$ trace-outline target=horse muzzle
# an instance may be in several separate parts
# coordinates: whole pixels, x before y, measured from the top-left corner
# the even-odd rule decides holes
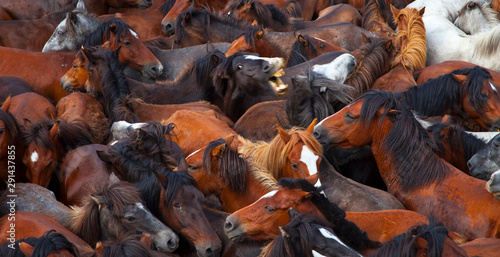
[[[227,236],[233,241],[238,242],[242,241],[245,234],[245,233],[241,225],[241,221],[238,217],[233,215],[229,215],[226,219],[225,223],[224,224],[224,230]]]

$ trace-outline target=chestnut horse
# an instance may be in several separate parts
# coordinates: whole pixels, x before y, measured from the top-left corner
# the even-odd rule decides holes
[[[186,158],[189,173],[194,177],[200,189],[205,195],[214,194],[218,197],[224,210],[228,212],[233,212],[252,203],[270,190],[275,188],[276,180],[262,167],[248,158],[241,157],[235,148],[237,146],[233,144],[234,135],[230,135],[225,139],[221,139],[210,142],[207,146],[200,149],[190,155]]]
[[[323,151],[322,146],[312,137],[312,133],[316,119],[306,128],[294,127],[287,131],[278,126],[279,135],[275,136],[270,142],[261,141],[253,142],[238,135],[238,152],[246,158],[250,158],[264,167],[269,171],[276,180],[282,177],[302,178],[301,179],[317,174],[319,164],[321,160]]]
[[[396,196],[407,208],[429,216],[433,216],[450,230],[460,233],[468,240],[480,237],[500,237],[499,215],[500,205],[496,199],[490,193],[485,190],[483,181],[470,177],[436,156],[432,150],[428,134],[420,125],[409,110],[397,100],[397,95],[382,91],[372,91],[366,93],[361,97],[335,114],[325,119],[315,127],[314,136],[322,143],[344,148],[370,145],[375,157],[380,173],[386,184],[389,192]]]

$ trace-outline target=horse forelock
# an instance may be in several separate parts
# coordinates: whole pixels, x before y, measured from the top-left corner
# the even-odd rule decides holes
[[[116,33],[115,42],[116,46],[120,41],[123,36],[127,36],[130,32],[130,30],[134,30],[131,27],[119,18],[112,18],[101,24],[89,35],[85,39],[83,45],[86,46],[94,46],[101,45],[110,39],[111,33],[110,28],[111,24],[116,25]]]
[[[43,120],[31,125],[28,129],[26,129],[23,136],[25,144],[28,145],[34,143],[37,145],[50,150],[55,151],[54,146],[49,134],[50,129],[54,126],[55,122],[54,120]]]
[[[212,78],[212,83],[214,84],[216,93],[220,96],[223,97],[230,86],[234,84],[233,80],[235,79],[232,75],[234,71],[232,65],[235,58],[245,55],[241,52],[238,52],[233,55],[226,58],[218,65],[214,69],[211,74]]]
[[[406,191],[415,190],[423,186],[428,186],[434,182],[439,183],[448,173],[447,166],[434,155],[433,151],[436,147],[434,143],[430,138],[428,133],[418,122],[410,111],[398,101],[399,94],[395,93],[375,90],[366,93],[359,98],[364,99],[360,117],[361,123],[367,126],[375,119],[379,118],[379,127],[391,109],[399,112],[394,119],[392,127],[383,140],[382,148],[392,157],[392,163],[397,171],[397,186]],[[378,113],[382,108],[383,112],[380,117]]]
[[[488,83],[484,80],[488,80],[492,81],[492,77],[490,73],[485,69],[478,66],[469,69],[457,70],[453,71],[452,74],[464,75],[468,75],[467,79],[465,83],[462,87],[468,89],[468,96],[470,103],[474,110],[480,114],[484,114],[483,108],[487,107],[487,99],[482,96],[482,90],[484,83]]]
[[[162,184],[163,187],[166,188],[165,200],[166,204],[165,206],[168,207],[171,205],[179,189],[183,186],[192,186],[197,189],[197,184],[193,177],[186,172],[188,171],[170,171],[163,174],[168,178],[168,184]]]
[[[115,241],[106,241],[102,242],[103,246],[102,252],[104,256],[112,256],[131,257],[140,256],[144,257],[148,257],[153,256],[150,249],[145,244],[140,241],[142,234],[136,234],[130,233],[122,238]]]

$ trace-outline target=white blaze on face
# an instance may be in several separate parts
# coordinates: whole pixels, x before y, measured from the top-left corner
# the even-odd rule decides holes
[[[138,40],[139,38],[139,37],[137,33],[131,29],[129,29],[129,30],[133,36],[137,38]]]
[[[34,150],[31,156],[31,160],[34,164],[35,163],[38,161],[39,156],[37,152],[35,151]]]
[[[112,146],[118,142],[118,140],[113,141],[110,145],[111,146]]]
[[[312,175],[317,174],[317,167],[316,162],[319,158],[319,156],[315,155],[305,144],[302,149],[300,161],[306,164],[307,168],[309,172],[309,175]]]
[[[319,228],[319,230],[324,237],[327,238],[332,239],[336,241],[347,248],[355,252],[354,250],[345,244],[335,235],[326,229],[324,228]],[[363,256],[361,255],[358,253],[359,256]]]
[[[491,87],[494,92],[498,93],[497,88],[495,86],[495,84],[494,86],[491,82],[489,83]]]
[[[136,203],[136,206],[140,209],[147,211],[143,205],[141,204],[143,203]]]
[[[312,250],[313,257],[326,257],[326,256],[319,253],[314,250]]]
[[[137,129],[141,128],[147,124],[145,123],[135,123],[131,124],[131,126],[133,129]]]
[[[258,201],[264,198],[269,198],[275,195],[278,191],[279,190],[273,190],[267,193],[257,200]]]
[[[315,39],[326,43],[326,41],[320,38],[314,37],[313,38]]]
[[[245,55],[245,59],[252,60],[261,60],[266,61],[271,65],[275,67],[282,67],[284,63],[284,59],[279,57],[267,58],[269,57],[261,57],[253,55]]]
[[[195,154],[201,150],[201,148],[197,150],[188,155],[186,158],[187,159]]]

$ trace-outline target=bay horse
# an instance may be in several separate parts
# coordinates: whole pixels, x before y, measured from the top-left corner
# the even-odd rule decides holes
[[[453,23],[468,35],[476,34],[487,31],[495,27],[500,24],[500,20],[495,11],[490,5],[489,3],[485,2],[483,3],[479,1],[469,1],[466,5],[462,7]]]
[[[497,85],[488,71],[483,68],[476,66],[477,67],[456,70],[420,85],[412,87],[401,94],[402,101],[418,114],[429,117],[447,114],[452,117],[455,123],[462,124],[470,123],[475,124],[482,130],[496,130],[500,115],[497,111],[499,107],[500,100],[500,96]],[[441,99],[438,101],[434,101],[421,95],[432,94],[434,99]]]
[[[66,228],[62,226],[53,218],[41,213],[33,212],[29,212],[18,210],[16,213],[16,224],[23,224],[16,227],[16,238],[40,237],[48,231],[55,230],[55,232],[62,235],[79,251],[77,256],[88,257],[94,256],[94,252],[93,248],[79,237]],[[6,228],[11,224],[7,220],[8,216],[7,215],[0,218],[0,223],[2,230],[8,231],[11,228]],[[2,231],[2,237],[0,244],[11,243],[4,240],[9,237],[6,233]],[[12,255],[4,255],[8,257]]]
[[[35,237],[30,237],[18,240],[14,242],[12,248],[8,247],[6,242],[0,249],[0,253],[4,256],[20,257],[29,256],[65,257],[78,256],[76,249],[73,244],[66,239],[62,234],[55,232],[55,230],[49,230],[41,236],[37,238]]]
[[[233,212],[252,203],[270,190],[275,188],[276,180],[262,167],[248,158],[244,158],[240,156],[233,141],[235,135],[230,135],[225,139],[219,139],[211,142],[206,146],[190,154],[186,159],[189,172],[197,182],[198,187],[205,195],[214,194],[219,198],[222,208],[227,212]]]
[[[500,249],[499,245],[500,241],[500,239],[494,238],[479,238],[472,241],[466,243],[460,244],[460,247],[470,256],[482,256],[480,255],[489,256],[494,256]]]
[[[305,256],[309,257],[318,256],[339,256],[362,257],[360,253],[345,245],[335,234],[332,229],[327,226],[317,216],[304,216],[291,207],[288,212],[290,218],[290,222],[286,226],[280,227],[280,234],[263,248],[262,253],[258,256],[265,257],[289,256],[294,257]]]
[[[312,133],[316,120],[313,120],[306,129],[299,127],[293,127],[287,131],[278,126],[279,135],[275,136],[270,142],[261,141],[253,142],[240,136],[237,137],[238,145],[238,152],[246,158],[250,158],[264,167],[269,171],[276,180],[282,177],[305,178],[311,175],[317,174],[319,164],[322,158],[323,149],[321,145],[312,137]]]
[[[483,148],[479,150],[467,161],[467,165],[470,170],[470,174],[474,177],[484,180],[489,180],[493,173],[500,169],[500,166],[498,162],[498,155],[499,153],[498,148],[500,145],[500,136],[497,135],[490,140],[487,144],[483,144]]]
[[[469,241],[478,237],[499,237],[498,216],[500,206],[494,197],[484,189],[484,183],[477,179],[470,177],[436,156],[432,150],[432,144],[427,133],[408,110],[398,100],[396,95],[387,92],[375,90],[367,93],[335,114],[325,119],[315,127],[314,137],[322,143],[344,148],[366,145],[370,145],[375,157],[380,173],[386,184],[389,192],[397,197],[407,209],[416,211],[425,215],[432,216],[445,225],[449,229],[463,235]],[[424,161],[407,162],[411,159]],[[400,147],[405,144],[404,150]],[[393,138],[397,134],[398,139]],[[477,213],[483,214],[478,217]]]
[[[469,256],[463,249],[448,237],[448,230],[441,224],[431,220],[430,224],[416,226],[411,228],[405,233],[394,237],[391,241],[387,242],[371,256],[377,257],[388,256],[464,256],[462,257]]]
[[[64,18],[66,14],[67,10],[61,10],[49,14],[43,17],[36,19],[22,20],[0,21],[0,29],[4,32],[0,37],[0,45],[2,46],[27,50],[32,51],[41,51],[45,43],[50,37],[55,28]],[[22,33],[19,33],[19,28],[23,28]]]
[[[392,91],[404,91],[416,84],[413,73],[416,69],[421,69],[425,67],[426,57],[425,29],[421,18],[425,9],[419,10],[412,8],[405,8],[400,11],[391,5],[391,9],[398,24],[398,33],[395,39],[395,46],[397,53],[392,64],[392,69],[387,73],[375,81],[371,88],[376,89]]]
[[[26,147],[23,158],[23,162],[27,167],[26,176],[30,182],[46,187],[48,187],[53,174],[62,161],[68,151],[82,145],[91,144],[93,140],[91,133],[91,129],[87,123],[79,120],[70,122],[60,119],[56,120],[44,120],[34,123],[27,127],[24,136]]]

